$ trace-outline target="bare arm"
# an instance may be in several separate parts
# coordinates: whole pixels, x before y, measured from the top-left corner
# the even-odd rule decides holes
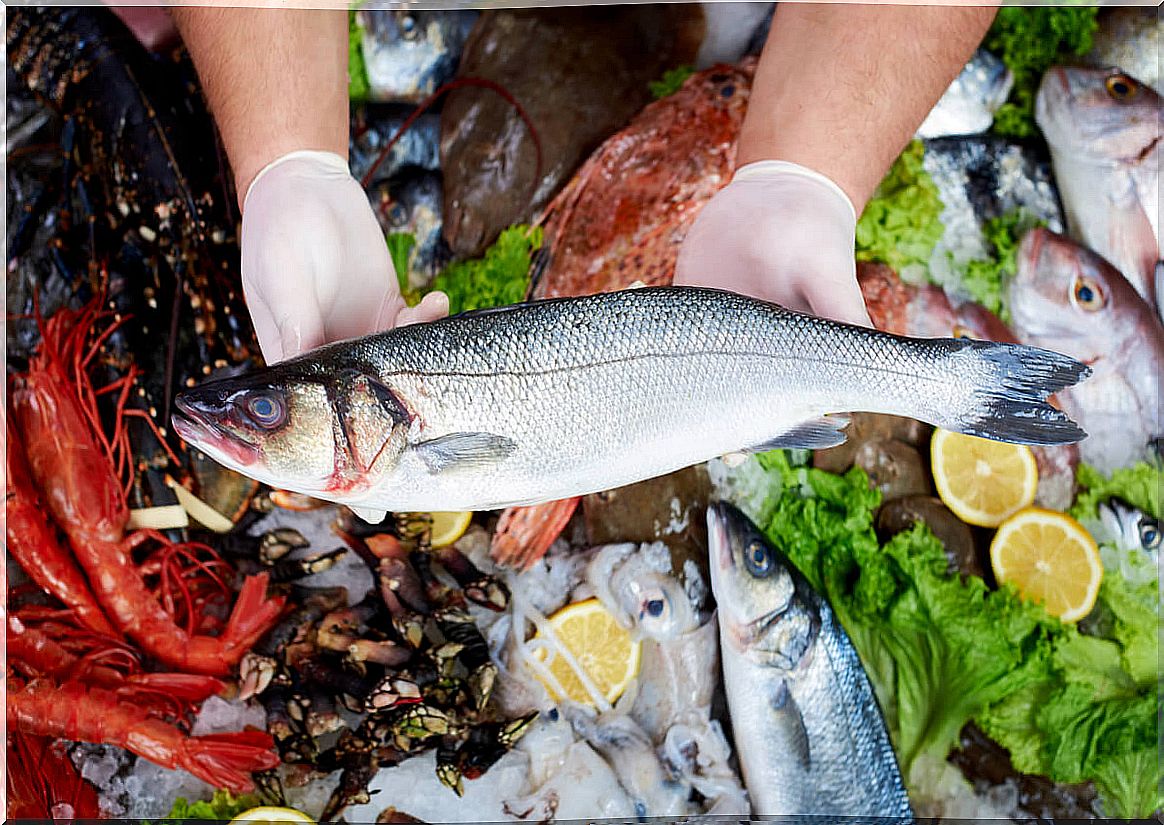
[[[174,7],[171,11],[197,69],[224,142],[235,178],[240,205],[252,180],[266,164],[288,152],[304,149],[330,151],[346,159],[348,151],[348,57],[346,12],[325,10]]]
[[[881,178],[985,35],[998,9],[991,7],[958,7],[797,3],[778,4],[769,38],[761,58],[740,139],[737,167],[753,161],[774,159],[795,162],[825,175],[841,186],[860,213]]]

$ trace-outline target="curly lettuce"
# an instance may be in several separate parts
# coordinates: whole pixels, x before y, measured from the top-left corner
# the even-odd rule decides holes
[[[969,295],[971,299],[994,313],[1005,323],[1010,323],[1010,315],[1005,296],[1006,279],[1015,275],[1017,271],[1017,253],[1022,236],[1031,229],[1046,224],[1022,208],[1015,208],[998,217],[987,220],[983,226],[983,235],[992,252],[986,258],[969,260],[961,269],[961,286]]]
[[[349,100],[353,103],[359,103],[367,101],[370,95],[370,88],[362,48],[362,28],[359,24],[355,8],[348,10],[348,32],[349,36],[348,45],[349,49],[348,72],[349,84],[348,88]]]
[[[665,71],[661,79],[649,82],[648,87],[652,97],[656,100],[661,99],[675,93],[694,72],[694,67],[690,65],[684,65]]]
[[[1001,8],[982,45],[1002,59],[1014,76],[1014,83],[1008,101],[995,113],[993,131],[1000,135],[1023,138],[1035,135],[1034,102],[1043,73],[1053,64],[1082,56],[1090,50],[1097,30],[1097,6],[1014,6]]]
[[[450,298],[450,315],[481,308],[501,306],[521,302],[525,297],[529,287],[532,255],[542,245],[543,233],[541,227],[531,228],[518,224],[503,231],[496,242],[478,259],[455,262],[446,267],[430,284],[429,289],[445,291]]]
[[[940,219],[943,206],[937,186],[923,166],[924,144],[919,140],[913,140],[895,161],[864,209],[856,226],[856,260],[886,263],[905,280],[922,280],[928,272],[928,262],[945,229]]]

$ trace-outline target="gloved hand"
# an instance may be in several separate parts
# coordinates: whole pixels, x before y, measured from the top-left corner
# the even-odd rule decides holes
[[[731,181],[706,204],[685,238],[678,258],[674,283],[722,288],[830,319],[867,326],[871,324],[856,277],[854,250],[856,214],[850,199],[838,185],[822,175],[797,164],[781,161],[758,161],[739,168]]]
[[[258,173],[244,197],[241,234],[241,265],[244,294],[266,362],[277,362],[328,342],[368,334],[407,323],[434,320],[448,314],[448,297],[439,292],[429,293],[419,305],[409,309],[402,298],[383,234],[360,183],[351,176],[347,161],[332,152],[298,151],[281,156]]]

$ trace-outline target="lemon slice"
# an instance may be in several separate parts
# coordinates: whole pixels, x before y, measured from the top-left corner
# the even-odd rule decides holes
[[[232,819],[230,825],[237,823],[301,823],[305,825],[315,825],[315,821],[300,811],[291,808],[271,806],[260,806],[245,811]]]
[[[1013,583],[1023,598],[1041,603],[1050,614],[1065,622],[1075,622],[1087,615],[1094,607],[1103,577],[1103,569],[1096,543],[1089,533],[1074,519],[1064,514],[1039,508],[1029,508],[1016,514],[1002,524],[991,543],[990,552],[992,567],[999,583]]]
[[[641,643],[630,635],[595,597],[567,605],[550,617],[549,621],[558,642],[576,661],[596,690],[611,704],[618,699],[638,673],[641,655]],[[533,638],[548,642],[546,646],[534,648],[533,656],[545,665],[565,694],[559,692],[556,686],[535,672],[537,677],[556,700],[566,699],[581,704],[594,706],[596,702],[568,659],[556,651],[553,645],[540,632]]]
[[[438,548],[450,545],[457,541],[467,530],[470,525],[473,514],[472,512],[432,512],[431,547]]]
[[[1033,503],[1038,483],[1038,470],[1032,450],[1023,445],[1008,444],[936,429],[931,442],[931,464],[936,488],[941,499],[955,515],[969,524],[986,527],[996,527],[1011,515]]]

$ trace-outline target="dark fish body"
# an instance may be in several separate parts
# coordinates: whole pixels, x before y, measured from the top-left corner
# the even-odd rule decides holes
[[[648,84],[672,66],[693,62],[704,30],[698,5],[633,5],[542,9],[495,9],[483,13],[466,45],[458,75],[493,81],[515,98],[532,121],[543,156],[539,176],[535,140],[515,107],[493,89],[469,87],[450,92],[442,111],[441,164],[445,172],[446,239],[458,256],[478,256],[500,231],[533,215],[601,141],[626,123],[651,99]]]
[[[812,816],[814,822],[879,821],[898,823],[913,821],[910,804],[877,699],[854,647],[829,606],[792,564],[738,509],[723,502],[710,505],[707,514],[712,588],[718,608],[724,681],[734,738],[754,816]]]
[[[416,242],[408,253],[409,273],[420,277],[424,283],[437,274],[452,257],[442,236],[441,174],[416,167],[404,167],[392,178],[373,185],[369,192],[369,197],[380,225],[386,236],[396,233],[412,234]]]
[[[332,344],[248,376],[206,384],[185,394],[173,422],[180,435],[235,469],[274,486],[374,511],[487,510],[578,496],[645,480],[740,449],[782,446],[823,447],[842,443],[844,421],[825,414],[861,410],[905,415],[965,433],[1025,443],[1072,443],[1085,435],[1044,398],[1089,374],[1086,366],[1053,353],[1011,345],[956,339],[907,339],[802,315],[736,294],[712,289],[663,287],[544,301],[464,314],[429,324],[406,326],[365,338]]]
[[[390,179],[404,168],[413,167],[429,171],[439,171],[439,166],[440,115],[427,111],[415,119],[402,134],[400,130],[414,110],[410,107],[379,104],[366,104],[355,110],[352,119],[349,146],[350,167],[355,178],[362,181],[370,175],[369,185]],[[399,132],[399,136],[386,156],[381,157],[384,148]]]

